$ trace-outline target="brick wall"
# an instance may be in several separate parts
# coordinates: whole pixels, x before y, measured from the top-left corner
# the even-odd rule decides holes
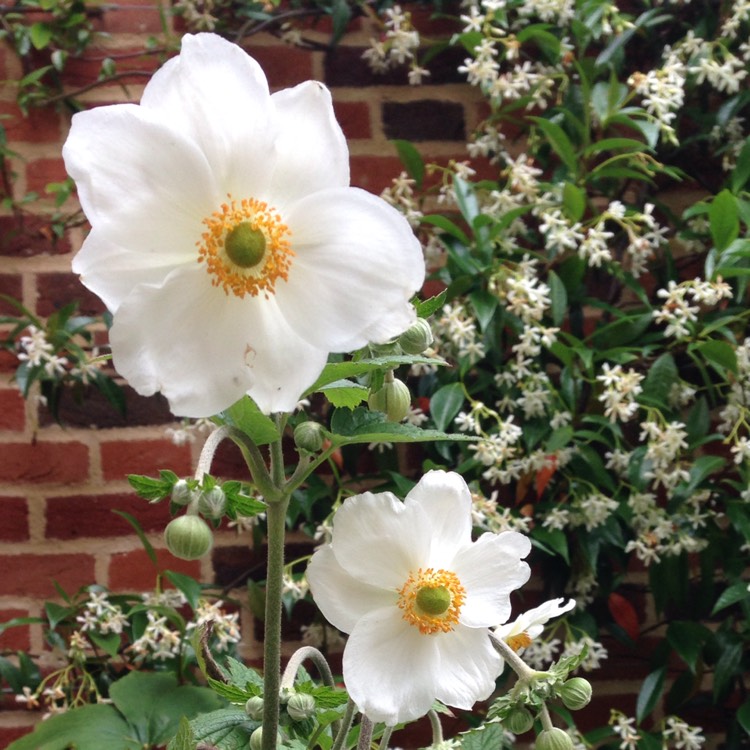
[[[172,419],[162,398],[143,399],[127,389],[128,415],[124,420],[95,393],[83,406],[64,401],[59,426],[33,401],[26,404],[10,379],[16,363],[10,355],[0,352],[0,569],[0,623],[12,617],[40,615],[44,599],[56,597],[53,580],[69,591],[94,581],[117,591],[152,589],[156,572],[131,527],[111,510],[125,510],[137,518],[158,550],[160,566],[225,584],[238,578],[248,566],[247,540],[228,530],[218,533],[213,557],[194,563],[181,563],[164,550],[160,534],[169,518],[166,504],[151,506],[133,495],[124,477],[129,473],[154,474],[163,467],[184,475],[192,474],[195,447],[173,445],[164,433]],[[465,157],[462,145],[481,113],[474,93],[457,79],[455,58],[435,62],[428,86],[408,87],[404,73],[375,76],[360,58],[373,29],[360,22],[333,53],[294,49],[269,36],[255,35],[246,46],[264,68],[274,90],[311,78],[325,81],[332,90],[336,111],[351,148],[352,183],[374,192],[380,192],[401,169],[390,138],[414,139],[425,156],[438,161]],[[85,315],[104,311],[100,301],[84,289],[70,271],[71,256],[80,245],[85,231],[78,228],[57,243],[51,240],[48,215],[50,204],[41,202],[41,215],[27,217],[20,231],[11,216],[0,216],[0,292],[20,299],[27,308],[44,317],[75,298]],[[19,155],[11,163],[17,175],[16,196],[33,189],[42,194],[47,183],[65,178],[60,152],[69,124],[68,116],[51,108],[33,111],[24,118],[15,103],[14,83],[23,73],[13,51],[0,45],[0,115],[12,149]],[[103,56],[117,58],[119,70],[135,70],[126,80],[127,92],[117,84],[95,88],[78,98],[92,105],[138,99],[155,60],[126,57],[162,28],[156,3],[145,1],[105,12],[98,23],[106,34],[83,59],[71,61],[67,82],[71,90],[95,81]],[[7,701],[0,712],[0,748],[27,731],[39,715],[26,713]],[[0,649],[29,649],[37,655],[45,651],[40,627],[30,626],[8,630],[0,638]],[[245,657],[259,656],[248,614],[243,625]],[[239,457],[226,448],[217,462],[229,474],[239,467]],[[327,40],[325,31],[309,31],[307,35]],[[0,314],[12,312],[0,301]],[[442,29],[429,27],[432,37]]]

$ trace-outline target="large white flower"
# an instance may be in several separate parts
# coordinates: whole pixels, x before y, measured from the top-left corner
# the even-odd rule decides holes
[[[383,200],[349,186],[348,149],[334,115],[329,90],[312,80],[271,95],[262,69],[242,49],[210,33],[183,37],[181,55],[167,62],[147,84],[140,104],[107,105],[76,115],[62,154],[92,228],[73,265],[85,285],[101,297],[115,317],[110,336],[116,369],[142,394],[165,393],[175,414],[196,417],[213,415],[249,392],[263,412],[290,411],[321,371],[330,352],[349,352],[371,342],[380,343],[408,328],[415,314],[407,302],[424,280],[424,267],[420,247],[405,219]]]
[[[325,617],[340,630],[350,634],[343,655],[344,681],[352,699],[370,719],[392,725],[417,718],[427,713],[436,699],[450,706],[466,709],[490,695],[504,663],[491,645],[489,627],[507,620],[511,609],[509,594],[529,580],[529,566],[520,560],[530,552],[530,541],[518,532],[486,533],[473,543],[471,536],[471,494],[464,480],[453,472],[433,471],[426,474],[401,503],[392,493],[366,493],[347,499],[335,515],[332,542],[314,552],[307,574],[312,594]]]

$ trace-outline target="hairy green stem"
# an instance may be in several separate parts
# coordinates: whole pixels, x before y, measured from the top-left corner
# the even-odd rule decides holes
[[[341,724],[335,736],[331,750],[342,750],[345,744],[347,736],[352,724],[356,711],[356,704],[349,698],[344,715],[341,720]]]
[[[363,713],[360,725],[360,733],[357,746],[357,750],[370,750],[374,725],[372,721]]]
[[[276,746],[280,711],[279,704],[281,666],[281,629],[286,515],[289,499],[287,495],[277,502],[269,503],[266,514],[267,518],[267,568],[264,637],[264,698],[262,750],[275,750]]]
[[[308,659],[314,663],[320,674],[326,686],[331,687],[335,685],[332,672],[328,663],[324,655],[317,649],[311,646],[307,646],[299,649],[292,655],[287,664],[281,679],[281,688],[293,688],[297,672],[304,662]]]
[[[443,742],[443,735],[442,726],[438,714],[433,710],[428,711],[428,717],[430,722],[432,733],[432,746],[436,746]]]

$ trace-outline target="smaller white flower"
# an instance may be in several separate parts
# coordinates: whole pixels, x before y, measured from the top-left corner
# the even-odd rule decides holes
[[[472,542],[472,498],[468,486],[458,474],[435,470],[425,475],[402,502],[390,493],[365,493],[347,499],[335,514],[332,542],[315,551],[306,574],[314,598],[326,618],[338,629],[350,634],[343,656],[343,678],[352,701],[373,721],[393,725],[418,718],[428,712],[436,700],[458,708],[468,709],[491,694],[504,663],[491,644],[489,628],[505,621],[510,614],[510,592],[522,586],[530,576],[529,566],[520,560],[531,551],[528,538],[516,532],[486,533]]]
[[[565,602],[564,597],[546,601],[546,602],[521,614],[517,619],[512,622],[497,626],[493,631],[497,637],[502,639],[512,648],[516,651],[526,647],[543,632],[545,626],[548,621],[565,613],[575,608],[576,604],[575,600],[571,599]]]

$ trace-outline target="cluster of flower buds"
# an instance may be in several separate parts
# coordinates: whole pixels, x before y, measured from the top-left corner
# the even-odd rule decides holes
[[[164,532],[165,543],[172,554],[180,559],[193,560],[200,558],[209,552],[213,543],[213,534],[211,528],[204,518],[216,521],[223,517],[227,504],[225,493],[220,486],[192,489],[187,480],[181,479],[174,484],[170,500],[176,505],[186,507],[186,513],[171,520]]]

